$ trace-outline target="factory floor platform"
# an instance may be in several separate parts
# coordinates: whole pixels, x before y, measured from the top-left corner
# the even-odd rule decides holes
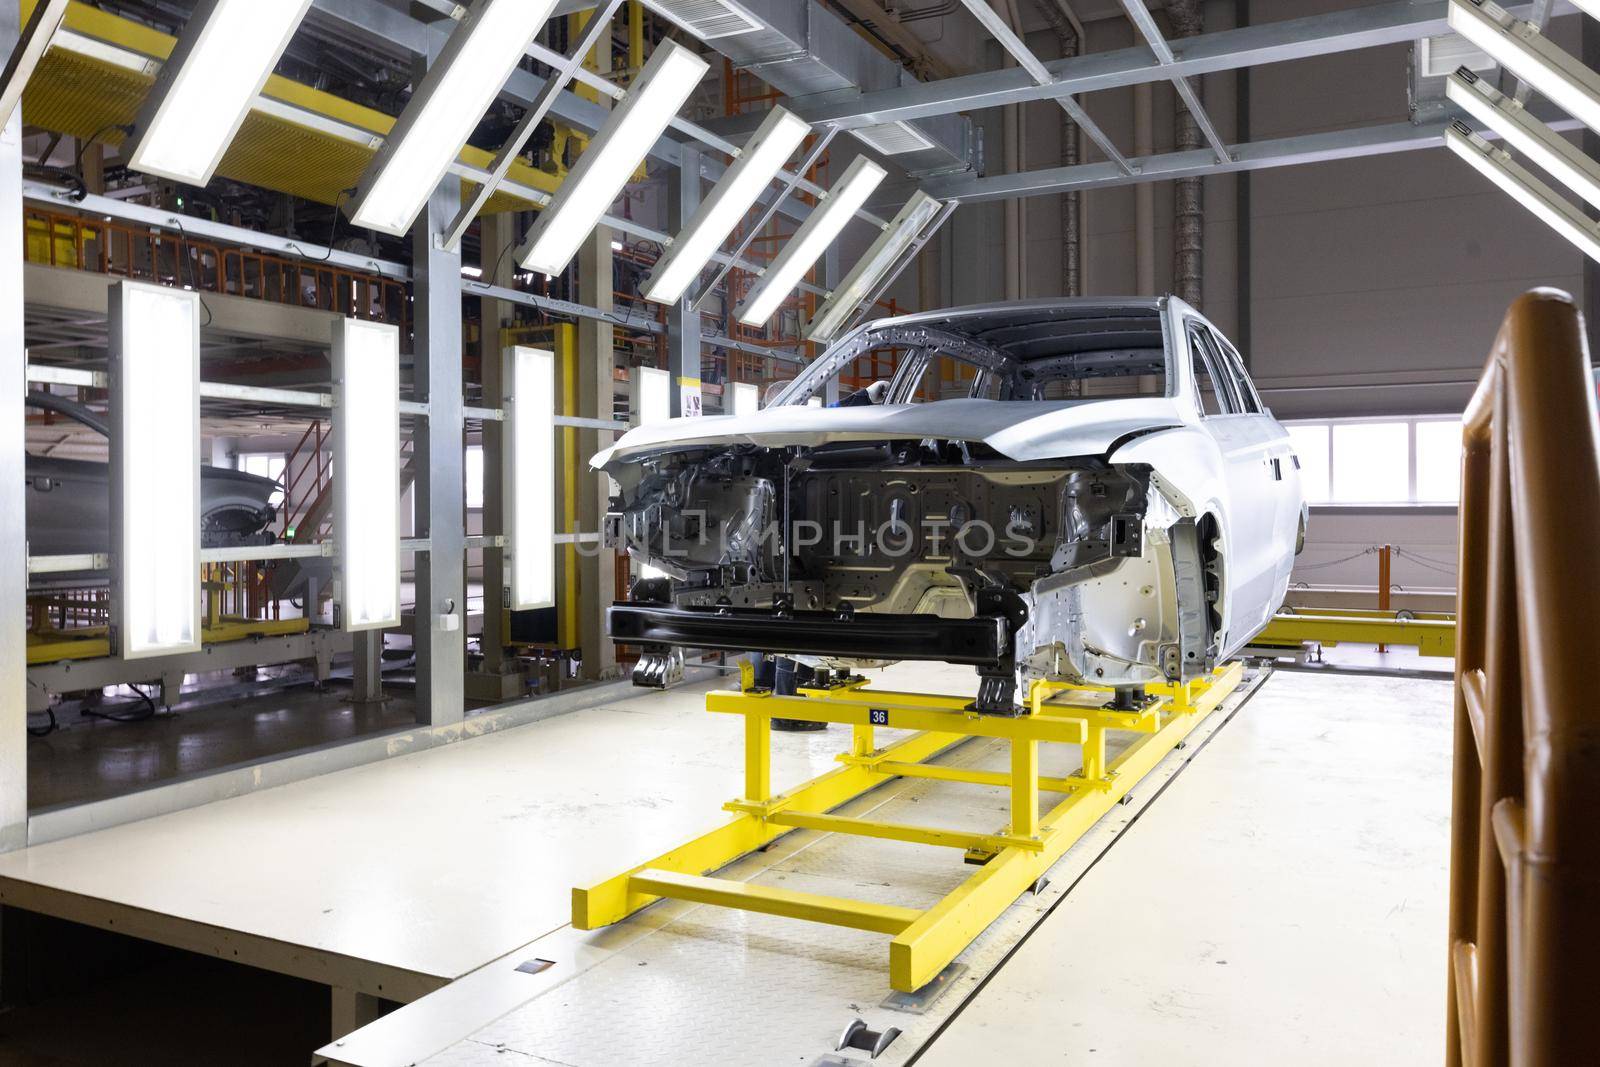
[[[413,1003],[349,1038],[350,1063],[621,1063],[822,1063],[851,1017],[906,1031],[877,1063],[967,1063],[1004,1054],[1013,1061],[1116,1064],[1344,1062],[1355,1049],[1383,1063],[1434,1062],[1441,1046],[1443,914],[1448,795],[1449,685],[1440,681],[1279,672],[1210,715],[1190,740],[1059,863],[1045,892],[1018,903],[962,956],[967,967],[920,1015],[889,1006],[882,937],[672,902],[593,935],[570,930],[570,888],[598,880],[718,821],[720,804],[741,790],[742,724],[702,710],[707,682],[624,697],[555,718],[0,856],[0,901],[389,1000]],[[966,873],[937,850],[847,843],[802,831],[745,864],[793,887],[915,903],[941,894]],[[955,798],[912,782],[863,799],[875,808],[920,810],[922,823],[1003,820],[1004,800],[972,785]],[[774,735],[773,778],[778,787],[828,771],[844,742],[838,731]],[[880,683],[962,693],[975,685],[968,670],[899,666]],[[979,742],[954,757],[985,767],[995,754]],[[516,966],[538,956],[557,965],[532,976]],[[193,1062],[216,1062],[212,1043]]]

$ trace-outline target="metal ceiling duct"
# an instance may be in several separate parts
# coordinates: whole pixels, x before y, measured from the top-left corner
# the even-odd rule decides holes
[[[917,84],[915,76],[877,49],[845,22],[811,0],[737,0],[738,12],[755,20],[760,28],[709,39],[707,43],[730,60],[791,98],[829,94],[870,92]],[[976,168],[978,152],[970,121],[957,113],[907,123],[899,122],[848,131],[874,151],[893,157],[894,162],[915,176]],[[672,18],[675,8],[694,9],[729,6],[722,0],[650,0],[650,6]]]

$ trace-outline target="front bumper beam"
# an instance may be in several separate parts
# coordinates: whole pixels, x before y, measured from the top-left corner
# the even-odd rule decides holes
[[[607,612],[608,633],[617,643],[834,657],[861,660],[936,661],[994,668],[1010,661],[1010,635],[1007,619],[989,616],[965,619],[947,619],[932,615],[759,610],[724,608],[681,608],[649,603],[615,603]]]

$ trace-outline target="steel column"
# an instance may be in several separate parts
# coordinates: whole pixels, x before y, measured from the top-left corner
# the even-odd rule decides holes
[[[381,704],[385,699],[382,687],[381,666],[381,655],[384,645],[382,630],[364,630],[352,634],[352,703],[359,705]]]
[[[27,844],[26,621],[24,610],[27,582],[24,469],[25,465],[23,392],[26,388],[22,270],[24,254],[22,223],[22,122],[19,108],[0,131],[0,516],[0,633],[0,850],[10,850]],[[0,5],[0,52],[9,53],[19,38],[19,10],[16,4]]]
[[[692,413],[685,410],[684,397],[686,388],[699,391],[701,380],[702,343],[700,315],[687,298],[681,298],[667,312],[668,365],[670,380],[670,413],[673,418]],[[686,146],[683,150],[683,163],[676,174],[672,193],[669,197],[669,226],[675,234],[682,234],[686,225],[700,205],[702,191],[699,173],[699,150]]]
[[[489,675],[503,672],[505,635],[502,631],[505,584],[504,552],[488,547],[482,552],[482,573],[484,589],[482,637],[483,671]],[[485,296],[481,302],[480,350],[484,406],[494,408],[503,406],[502,330],[514,317],[513,305]],[[508,251],[516,245],[516,214],[501,213],[482,217],[480,224],[481,259],[486,281],[510,288],[516,267]],[[505,528],[502,493],[504,424],[495,420],[482,423],[484,497],[482,513],[482,530],[500,534]]]
[[[579,638],[585,678],[608,678],[616,672],[616,652],[605,630],[605,610],[614,597],[617,554],[602,545],[579,545]],[[614,328],[608,320],[584,319],[577,323],[579,417],[612,420],[614,397]],[[578,530],[590,532],[600,531],[609,503],[609,484],[606,475],[589,469],[587,459],[614,441],[612,433],[583,428],[578,431],[579,450],[575,474],[578,479]],[[580,297],[609,313],[614,309],[611,229],[601,226],[580,247],[578,259]]]
[[[466,590],[464,578],[465,548],[462,358],[461,256],[440,249],[438,238],[459,208],[459,182],[448,177],[434,194],[413,229],[415,394],[429,404],[429,418],[416,437],[414,495],[418,537],[429,538],[429,551],[415,554],[414,636],[417,655],[417,718],[420,723],[437,726],[462,720],[464,712]]]

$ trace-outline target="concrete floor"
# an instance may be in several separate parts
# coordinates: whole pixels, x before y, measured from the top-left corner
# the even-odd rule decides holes
[[[923,1067],[954,1067],[978,1062],[1125,1065],[1231,1064],[1252,1065],[1435,1064],[1443,1056],[1451,711],[1449,682],[1280,672],[1206,748],[1041,925],[917,1062]]]
[[[975,978],[947,1028],[918,1024],[933,1043],[918,1060],[942,1065],[987,1060],[1116,1064],[1435,1062],[1439,1051],[1449,739],[1449,684],[1397,678],[1279,673],[1207,742],[1198,742],[1169,787],[1141,792],[1144,806],[1104,820],[1097,841],[1057,867],[1060,906],[1038,901],[1012,909],[1034,932],[987,983]],[[356,957],[420,994],[546,937],[565,938],[569,890],[717,821],[717,805],[739,789],[740,724],[702,711],[701,684],[644,695],[542,722],[0,857],[0,903],[26,887],[110,902],[122,919],[239,931],[234,943],[308,969]],[[661,941],[673,950],[638,965],[702,1039],[711,1014],[673,967],[716,959],[713,974],[772,965],[791,982],[808,973],[817,950],[837,970],[844,947],[794,923],[780,930],[734,922],[714,909],[698,909]],[[775,737],[774,776],[779,785],[828,770],[842,739],[834,732]],[[586,982],[529,1004],[530,1036],[562,1004],[613,1029],[646,1012],[578,1000],[588,986],[613,999],[610,984]],[[870,852],[844,868],[862,891],[936,877],[879,848],[894,870],[877,872]],[[874,1001],[833,991],[834,1008],[812,1021],[784,1019],[822,1052],[841,1015],[859,1004],[881,1022]],[[912,687],[970,687],[971,672],[922,669]],[[876,941],[850,966],[887,988]],[[465,1040],[439,1062],[470,1063],[474,1046],[503,1063],[503,1050]],[[750,1063],[751,1043],[696,1063]],[[613,1062],[594,1030],[586,1064]],[[747,1041],[761,1041],[762,1024],[738,1024]],[[884,1061],[906,1063],[914,1041]]]
[[[29,809],[33,811],[99,800],[178,779],[414,723],[414,703],[410,690],[391,686],[386,704],[377,708],[351,706],[348,683],[333,681],[319,692],[308,685],[243,694],[215,703],[192,691],[171,711],[138,722],[116,722],[77,716],[69,710],[57,713],[64,728],[28,740]],[[137,704],[125,702],[114,714],[138,713]]]

